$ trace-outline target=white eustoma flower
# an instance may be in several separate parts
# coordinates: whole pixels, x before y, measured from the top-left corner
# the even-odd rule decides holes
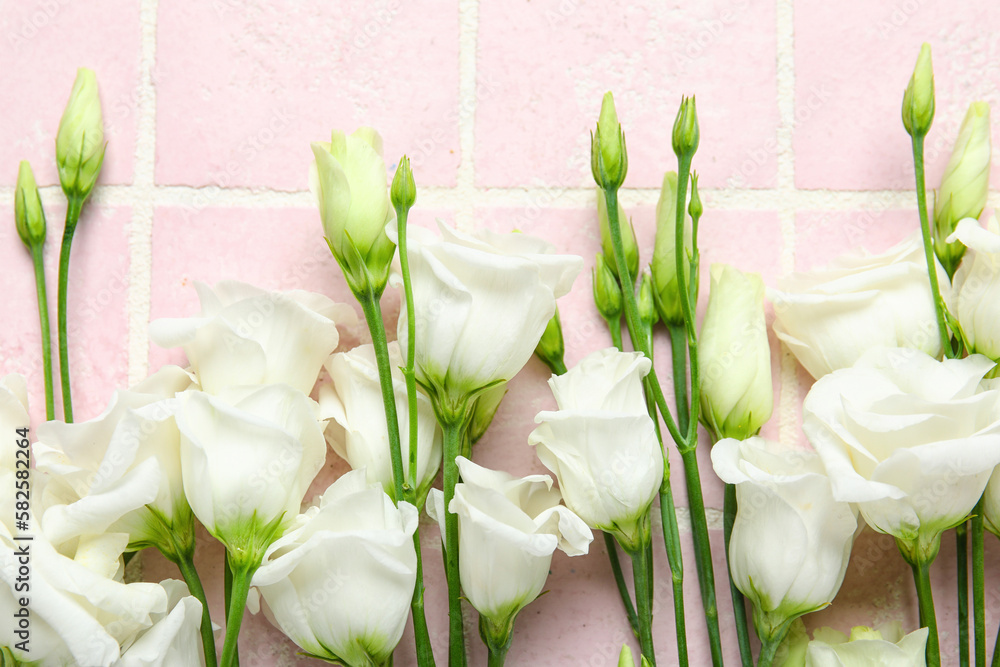
[[[328,488],[317,505],[298,517],[290,528],[268,548],[262,564],[253,577],[249,606],[254,614],[260,610],[259,598],[263,596],[265,613],[282,632],[309,654],[353,666],[383,666],[391,663],[391,656],[405,626],[416,579],[416,555],[411,538],[419,522],[416,508],[404,501],[396,507],[378,484],[369,484],[362,469],[344,475]]]
[[[855,512],[848,503],[834,500],[829,479],[818,456],[812,451],[788,448],[759,437],[752,437],[746,440],[722,439],[711,450],[714,470],[724,482],[736,485],[738,507],[729,548],[729,560],[733,581],[754,605],[754,620],[760,637],[769,637],[788,620],[823,608],[831,603],[843,581],[858,524]]]
[[[980,354],[957,360],[938,361],[918,351],[895,348],[879,348],[870,351],[850,369],[842,369],[818,380],[803,401],[803,429],[826,466],[836,500],[856,503],[868,524],[877,531],[895,536],[910,562],[929,562],[937,554],[941,532],[964,521],[982,495],[993,468],[1000,462],[1000,389],[981,389],[980,380],[995,364]]]
[[[268,385],[229,392],[222,398],[199,392],[187,392],[175,417],[181,434],[181,463],[184,491],[192,510],[201,523],[232,552],[246,553],[251,560],[259,559],[270,540],[280,534],[280,528],[298,515],[303,496],[325,461],[326,444],[316,418],[317,406],[310,398],[286,385]]]
[[[698,339],[698,352],[700,365],[702,421],[719,438],[744,439],[756,433],[771,416],[773,407],[773,389],[771,381],[771,360],[764,313],[764,286],[759,274],[744,273],[726,264],[713,264],[711,268],[711,288],[708,305]]]
[[[105,412],[90,421],[68,424],[52,420],[40,426],[33,452],[38,472],[43,475],[36,490],[36,510],[41,518],[47,537],[63,551],[74,548],[72,541],[82,536],[110,531],[128,533],[132,550],[155,544],[166,551],[173,549],[175,538],[188,539],[193,550],[193,520],[183,490],[180,466],[180,437],[173,419],[173,396],[191,385],[190,376],[178,366],[166,366],[132,389],[117,391]]]
[[[460,456],[457,461],[463,481],[457,485],[449,510],[458,515],[460,576],[464,595],[486,621],[480,625],[507,639],[517,613],[541,594],[548,575],[553,553],[558,548],[570,556],[586,554],[593,536],[585,522],[560,503],[562,495],[552,487],[552,479],[546,475],[532,475],[518,479],[507,473],[484,468]],[[428,512],[444,529],[445,512],[443,493],[434,488],[429,499]]]
[[[853,628],[849,637],[828,627],[815,630],[813,641],[809,642],[805,662],[805,667],[868,667],[875,665],[882,667],[924,667],[926,663],[925,649],[928,636],[928,628],[921,628],[904,636],[901,625],[898,621],[877,628],[857,627]]]
[[[663,458],[653,423],[646,410],[640,383],[652,365],[641,353],[623,353],[608,348],[592,353],[564,375],[552,377],[549,382],[560,410],[539,412],[535,420],[539,425],[529,436],[529,445],[533,445],[541,462],[556,475],[566,505],[591,527],[613,533],[626,550],[633,552],[649,539],[649,508],[659,489],[663,474]]]
[[[439,221],[440,236],[422,228],[410,227],[408,234],[409,265],[414,297],[416,340],[415,369],[417,380],[427,388],[440,414],[457,421],[465,415],[449,413],[469,408],[468,399],[476,392],[500,381],[510,380],[527,363],[555,310],[555,299],[567,293],[584,264],[581,257],[555,254],[550,244],[526,234],[498,234],[484,230],[474,236],[458,232]],[[406,349],[407,321],[405,309],[398,320],[398,337],[401,349]],[[390,226],[386,231],[394,241],[397,233]]]
[[[959,322],[965,340],[971,352],[983,354],[995,361],[1000,359],[1000,260],[1000,225],[995,215],[990,218],[987,229],[983,229],[975,220],[968,218],[960,221],[948,241],[960,240],[969,249],[955,274],[949,300],[949,311]]]
[[[182,581],[166,580],[159,583],[167,594],[167,611],[160,613],[151,614],[153,625],[141,633],[131,644],[124,648],[120,660],[114,663],[114,667],[198,667],[205,664],[200,628],[202,613],[202,604],[190,594],[187,587]]]
[[[194,283],[203,309],[199,317],[158,319],[150,325],[150,338],[164,348],[183,347],[201,390],[216,394],[231,386],[285,383],[307,395],[311,392],[323,363],[334,350],[339,342],[338,324],[350,326],[356,323],[358,317],[351,306],[335,303],[323,295],[297,290],[280,293],[267,291],[236,281],[222,281],[213,288],[199,282]]]
[[[792,275],[781,282],[781,289],[769,292],[775,311],[774,331],[810,374],[817,379],[835,370],[852,366],[868,349],[878,346],[915,348],[935,357],[942,353],[921,238],[916,234],[880,255],[854,254],[842,256],[826,269]],[[941,291],[947,290],[948,276],[936,263]]]
[[[325,363],[333,384],[321,387],[319,399],[322,419],[330,419],[326,433],[331,447],[355,469],[365,468],[370,482],[379,482],[390,496],[394,496],[394,489],[387,426],[378,370],[372,345],[367,344],[333,356]],[[417,482],[419,499],[424,498],[440,467],[442,454],[442,436],[429,399],[418,388],[417,397]],[[403,364],[398,344],[392,341],[388,347],[398,419],[404,476],[409,480],[409,416],[406,386],[400,368]]]

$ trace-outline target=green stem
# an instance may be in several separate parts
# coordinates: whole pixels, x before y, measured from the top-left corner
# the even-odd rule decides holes
[[[780,626],[771,637],[763,638],[761,652],[758,659],[757,667],[771,667],[778,649],[781,645],[793,621],[789,620]]]
[[[707,522],[695,449],[691,448],[682,452],[689,504],[690,517],[694,542],[695,557],[707,628],[713,661],[713,665],[721,665],[723,661],[714,580],[714,569],[712,560]]]
[[[736,487],[732,484],[726,484],[724,499],[724,541],[729,577],[731,598],[733,603],[735,623],[740,651],[741,663],[743,667],[753,667],[753,659],[749,636],[748,623],[744,596],[736,586],[731,573],[731,566],[729,558],[729,547],[737,509]]]
[[[660,500],[661,518],[664,528],[664,542],[672,577],[672,584],[674,604],[675,631],[677,639],[678,659],[678,667],[687,667],[688,659],[683,584],[684,577],[681,544],[669,476],[669,465],[665,468],[666,472],[660,491]]]
[[[637,636],[639,635],[639,620],[632,602],[623,573],[619,559],[617,542],[610,534],[605,532],[604,539],[615,582],[629,621],[633,633]]]
[[[927,667],[940,667],[941,662],[936,618],[929,575],[930,561],[920,561],[910,563],[918,596],[919,611],[921,626],[929,629],[926,648]]]
[[[445,553],[444,553],[449,605],[449,667],[465,667],[466,663],[464,636],[464,628],[461,604],[461,591],[459,567],[459,548],[457,516],[449,510],[459,475],[456,459],[461,449],[464,436],[464,424],[459,422],[442,424],[444,434],[443,487],[443,496],[445,512]]]
[[[687,433],[689,417],[687,394],[687,377],[686,360],[687,350],[684,327],[680,325],[674,325],[668,324],[667,326],[671,345],[674,393],[678,416],[678,424],[681,431]]]
[[[606,320],[606,321],[612,341],[612,345],[620,351],[624,351],[621,329],[621,320],[620,316],[616,318]]]
[[[420,537],[419,530],[414,532],[413,540],[416,557],[416,579],[413,596],[411,602],[411,611],[413,618],[417,663],[419,667],[433,667],[435,663],[424,608],[424,588]]]
[[[508,648],[496,649],[489,648],[488,657],[488,667],[502,667],[504,666]]]
[[[959,657],[959,664],[963,666],[969,665],[969,635],[968,616],[969,612],[968,595],[968,521],[956,527],[955,531],[956,539],[956,565],[957,599]]]
[[[642,544],[635,552],[630,554],[632,561],[633,577],[639,620],[639,636],[642,654],[652,665],[656,665],[652,633],[652,603],[650,573],[651,567],[651,551],[646,544]]]
[[[973,608],[974,620],[975,659],[975,667],[985,667],[987,657],[986,650],[985,601],[984,580],[984,525],[983,502],[981,498],[975,507],[971,523],[972,547]]]
[[[216,648],[209,608],[204,590],[193,560],[193,553],[180,554],[178,559],[174,561],[178,567],[188,587],[189,591],[202,605],[203,610],[201,622],[201,631],[206,667],[216,667],[217,663]]]
[[[258,566],[245,566],[234,571],[231,595],[227,613],[225,642],[220,663],[221,667],[232,667],[238,663],[237,653],[238,649],[238,639],[250,586],[250,581]]]
[[[224,555],[224,600],[225,618],[228,623],[229,616],[232,597],[233,581],[233,571],[227,554]],[[238,644],[235,650],[234,665],[239,666]]]
[[[687,334],[688,354],[691,369],[690,376],[691,386],[689,407],[690,411],[685,440],[686,446],[693,448],[697,445],[697,431],[700,408],[700,376],[698,363],[695,312],[696,305],[692,299],[692,291],[688,285],[684,269],[693,267],[693,261],[685,268],[684,236],[687,201],[687,187],[692,157],[681,155],[678,159],[678,175],[675,226],[675,269],[677,273],[678,286],[684,317],[684,326]],[[691,277],[696,278],[696,270]]]
[[[991,663],[992,667],[1000,667],[1000,625],[998,625],[998,629],[996,638],[995,642],[994,651]]]
[[[385,329],[379,299],[371,293],[359,297],[373,344],[378,369],[388,433],[393,480],[394,500],[397,505],[404,497],[404,478],[398,420]]]
[[[924,135],[913,135],[912,140],[912,149],[915,169],[916,187],[924,251],[940,338],[943,352],[947,358],[953,356],[944,314],[943,306],[936,268],[936,262],[932,244],[930,225],[926,201],[926,194],[924,168]]]
[[[43,243],[39,242],[32,245],[30,249],[34,268],[41,334],[46,410],[46,421],[53,421],[55,417],[51,340],[47,295],[46,280],[43,259]]]
[[[67,329],[67,302],[69,263],[72,243],[78,221],[81,213],[84,199],[76,197],[69,197],[59,262],[57,305],[57,317],[59,353],[64,419],[65,423],[72,423],[73,417],[70,381]]]

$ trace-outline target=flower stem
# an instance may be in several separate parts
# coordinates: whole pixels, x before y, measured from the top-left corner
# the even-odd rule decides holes
[[[250,581],[258,566],[243,566],[233,570],[232,589],[227,613],[225,642],[220,663],[221,667],[232,667],[238,664],[238,660],[236,656],[238,649],[238,638],[250,586]]]
[[[464,436],[465,420],[455,422],[442,424],[444,439],[443,482],[443,496],[445,512],[445,550],[444,554],[449,604],[449,667],[465,667],[466,663],[464,636],[464,628],[461,604],[461,590],[459,568],[459,548],[457,516],[449,510],[459,475],[456,459],[461,449]]]
[[[228,624],[233,586],[233,570],[227,554],[224,555],[224,601],[225,617]],[[238,644],[234,652],[233,665],[238,667],[239,662]]]
[[[975,663],[976,667],[985,667],[986,661],[985,595],[984,588],[984,527],[983,502],[981,498],[973,512],[973,516],[971,522],[972,550],[973,605],[974,623]]]
[[[927,667],[940,667],[941,662],[939,644],[938,632],[929,574],[930,561],[915,561],[910,563],[912,569],[918,597],[919,611],[921,626],[928,628],[928,635],[926,649]]]
[[[957,591],[958,634],[959,650],[959,664],[964,666],[969,664],[969,649],[968,614],[969,610],[968,599],[968,522],[965,522],[955,528],[956,542],[956,569]]]
[[[653,644],[652,627],[651,564],[652,551],[647,543],[641,545],[635,552],[631,553],[634,585],[639,621],[639,636],[642,654],[655,667],[655,656]]]
[[[675,632],[677,640],[678,658],[678,667],[687,667],[688,659],[683,584],[684,573],[680,538],[672,492],[669,477],[669,464],[665,456],[666,472],[660,488],[660,508],[663,527],[665,548],[671,572],[674,604]]]
[[[52,366],[52,358],[51,339],[45,273],[43,259],[43,243],[39,242],[31,245],[31,252],[35,276],[37,300],[40,322],[46,409],[46,420],[50,421],[55,419],[54,394]]]
[[[372,340],[379,374],[380,384],[387,424],[393,480],[394,501],[397,505],[404,497],[404,478],[398,420],[386,336],[379,299],[374,294],[358,296]]]
[[[1000,667],[1000,625],[998,628],[997,635],[992,659],[991,663],[992,667]]]
[[[685,441],[685,446],[693,449],[697,444],[697,431],[700,408],[700,378],[697,349],[697,336],[695,328],[695,304],[692,297],[693,289],[688,283],[685,275],[684,226],[687,203],[687,188],[691,163],[691,156],[679,155],[678,161],[677,204],[675,224],[675,268],[677,273],[678,289],[684,315],[684,325],[687,335],[688,355],[690,362],[690,377],[691,385],[688,420]],[[692,261],[688,267],[694,280],[697,276],[697,267]],[[694,253],[692,258],[697,256],[696,242],[693,235]]]
[[[178,567],[188,587],[189,591],[202,605],[203,610],[201,622],[201,631],[206,667],[216,667],[217,663],[216,649],[210,613],[204,589],[194,564],[193,552],[181,554],[174,562]]]
[[[778,649],[781,645],[794,619],[790,619],[777,628],[771,636],[761,638],[762,646],[758,660],[757,667],[771,667]]]
[[[69,197],[59,263],[57,306],[57,314],[58,338],[64,419],[65,423],[72,423],[73,419],[69,366],[67,330],[67,301],[69,264],[72,242],[84,201],[81,197]]]
[[[944,314],[943,305],[936,268],[936,262],[932,242],[929,218],[927,209],[924,167],[924,135],[914,134],[912,138],[912,150],[915,169],[916,190],[924,251],[936,317],[944,355],[949,359],[953,356]]]
[[[508,651],[508,648],[497,649],[489,648],[488,653],[488,667],[503,667],[505,663],[506,655]]]
[[[707,628],[712,655],[713,665],[721,665],[723,661],[715,591],[714,574],[706,515],[704,505],[700,476],[698,469],[695,450],[692,448],[682,452],[688,494],[690,517],[694,542],[695,557]]]
[[[674,393],[678,419],[678,424],[681,432],[687,432],[689,420],[687,393],[687,380],[686,357],[687,351],[684,326],[667,324],[671,346]]]
[[[624,351],[621,329],[621,321],[620,317],[607,320],[606,321],[612,340],[612,345],[620,351]]]
[[[736,627],[742,667],[753,667],[753,658],[750,643],[745,601],[743,594],[736,586],[732,576],[729,558],[729,547],[737,510],[737,504],[736,485],[726,483],[725,487],[723,520],[725,549],[729,576],[730,591],[733,604],[735,625]]]
[[[632,602],[631,596],[628,590],[619,559],[617,542],[610,534],[605,532],[604,534],[604,540],[614,579],[620,596],[623,603],[630,626],[635,635],[639,636],[639,620]]]

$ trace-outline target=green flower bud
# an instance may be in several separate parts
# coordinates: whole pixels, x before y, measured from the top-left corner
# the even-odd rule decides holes
[[[692,219],[700,219],[703,213],[704,209],[699,193],[698,186],[698,174],[695,172],[691,172],[691,191],[690,200],[688,208],[688,212]]]
[[[963,122],[950,159],[941,182],[941,186],[935,197],[934,218],[934,248],[942,264],[950,276],[954,274],[965,251],[965,245],[959,242],[947,243],[946,239],[954,232],[959,220],[966,218],[978,219],[986,204],[988,196],[991,156],[990,107],[986,102],[975,102],[970,106]]]
[[[618,218],[628,270],[633,284],[638,274],[640,256],[633,226],[619,199],[618,204]],[[599,224],[602,248],[605,262],[621,285],[630,282],[621,278],[618,273],[610,231],[606,199],[602,190],[598,189],[597,197]]]
[[[624,136],[616,112],[612,95],[609,91],[603,98],[601,111],[597,127],[592,137],[592,173],[596,183],[602,188],[618,188],[623,184],[627,171],[628,162]]]
[[[645,271],[642,275],[639,286],[637,296],[637,303],[639,318],[643,324],[649,331],[658,320],[658,316],[654,296],[653,280],[650,271]]]
[[[535,350],[535,355],[548,366],[553,373],[558,374],[565,371],[564,358],[565,348],[558,306],[553,316],[549,321]]]
[[[86,198],[95,186],[102,166],[105,150],[104,129],[96,75],[91,69],[79,68],[73,88],[59,125],[56,141],[56,154],[58,171],[61,185],[67,197]]]
[[[672,138],[673,150],[677,156],[691,158],[698,148],[700,136],[696,110],[695,97],[683,97],[674,124]]]
[[[36,245],[43,244],[46,236],[46,221],[35,179],[29,162],[21,161],[19,167],[15,195],[15,219],[17,232],[23,242],[30,248]]]
[[[605,320],[615,321],[622,315],[623,299],[620,286],[604,259],[603,255],[597,254],[593,274],[593,295],[598,311]]]
[[[652,274],[654,298],[660,319],[668,325],[682,325],[684,321],[683,307],[677,279],[675,249],[675,232],[677,185],[677,172],[667,172],[664,177],[659,200],[656,209],[657,230],[655,240],[653,258],[650,268]],[[693,252],[692,229],[690,217],[685,216],[685,261]],[[686,282],[690,285],[690,270],[688,261],[683,262]]]
[[[618,667],[635,667],[635,664],[632,652],[627,644],[623,644],[618,661]]]
[[[904,94],[902,109],[902,118],[905,129],[912,136],[925,136],[931,127],[935,110],[935,102],[934,83],[930,44],[924,43],[921,48],[913,73]]]
[[[391,200],[394,208],[398,211],[402,209],[408,209],[412,207],[416,198],[416,186],[408,157],[405,154],[400,160],[391,185],[390,194]]]
[[[771,416],[773,407],[773,389],[771,379],[771,360],[764,313],[764,286],[759,274],[743,273],[725,264],[714,264],[711,268],[711,291],[699,338],[702,419],[706,427],[719,438],[743,440],[755,434]]]
[[[475,400],[469,431],[470,442],[474,444],[483,437],[495,416],[501,402],[507,392],[507,382],[499,382],[479,394]]]

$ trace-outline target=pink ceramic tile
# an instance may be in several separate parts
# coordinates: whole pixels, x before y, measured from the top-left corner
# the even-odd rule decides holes
[[[981,27],[1000,22],[1000,6],[990,3],[934,4],[908,0],[890,3],[873,3],[860,0],[835,3],[798,3],[795,8],[795,39],[796,125],[794,139],[797,185],[804,188],[861,189],[912,189],[914,185],[910,141],[900,118],[902,96],[913,69],[922,41],[931,43],[935,69],[936,117],[926,143],[929,187],[937,187],[968,104],[978,99],[990,102],[995,108],[1000,99],[1000,35]],[[994,110],[993,135],[1000,129],[1000,118]],[[1000,176],[994,175],[993,184],[1000,184]]]
[[[89,67],[97,73],[108,145],[100,182],[118,184],[131,183],[136,134],[140,46],[139,4],[131,0],[109,0],[98,5],[57,0],[32,0],[6,4],[0,16],[0,32],[4,45],[0,50],[0,68],[4,73],[4,121],[0,127],[0,184],[13,185],[16,181],[18,161],[25,159],[31,161],[39,184],[58,184],[55,162],[55,138],[62,113],[67,103],[78,67]]]
[[[76,232],[70,262],[68,302],[68,334],[74,415],[77,422],[97,416],[106,407],[114,390],[127,386],[127,294],[129,287],[128,229],[131,213],[129,208],[98,207],[92,204],[86,207]],[[3,325],[0,329],[0,376],[16,371],[28,379],[30,412],[33,424],[37,425],[46,419],[39,322],[33,269],[30,255],[16,234],[11,214],[0,225],[0,266],[4,267]],[[65,206],[48,206],[48,238],[45,248],[45,258],[52,344],[57,419],[62,417],[59,385],[57,319],[58,260]]]
[[[318,211],[314,208],[243,209],[208,207],[161,207],[154,214],[151,318],[196,316],[200,309],[193,283],[199,281],[210,284],[229,279],[244,281],[264,289],[279,290],[303,289],[323,293],[337,301],[355,304],[360,319],[361,312],[324,240]],[[383,303],[390,340],[395,338],[395,322],[398,315],[399,298],[394,289],[387,289]],[[166,351],[151,344],[150,370],[168,363],[186,364],[181,350]],[[425,226],[432,225],[435,217],[450,217],[448,212],[415,208],[411,214],[412,223]],[[357,327],[341,330],[343,344],[352,346],[368,336],[362,319]]]
[[[670,143],[673,122],[682,95],[697,95],[702,142],[694,164],[704,173],[703,186],[717,187],[736,177],[746,187],[773,187],[776,171],[776,80],[775,11],[773,3],[722,0],[684,5],[646,1],[617,5],[546,0],[505,2],[483,1],[479,9],[478,101],[476,115],[476,171],[478,184],[489,186],[557,185],[578,186],[590,183],[590,132],[595,126],[604,92],[613,90],[628,142],[630,186],[659,186],[663,170],[676,164]],[[760,159],[759,165],[746,170],[743,161]]]
[[[458,3],[353,0],[339,3],[282,1],[249,5],[232,0],[207,3],[196,0],[164,3],[159,8],[157,79],[157,139],[162,149],[157,156],[156,180],[161,184],[256,186],[298,191],[306,188],[311,141],[327,140],[333,127],[350,131],[363,124],[382,130],[389,161],[406,152],[411,156],[421,184],[453,185],[458,161]]]
[[[796,216],[795,259],[796,271],[806,271],[820,269],[846,253],[863,249],[873,254],[880,254],[920,230],[920,222],[916,210],[871,209],[864,211],[801,211]]]

